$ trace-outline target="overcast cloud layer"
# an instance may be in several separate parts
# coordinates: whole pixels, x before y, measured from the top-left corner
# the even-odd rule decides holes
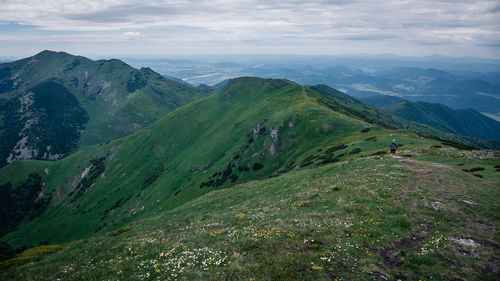
[[[0,0],[0,55],[27,56],[44,49],[61,50],[73,53],[92,56],[149,55],[154,56],[184,54],[273,53],[330,55],[335,54],[374,53],[387,53],[417,56],[437,54],[455,56],[500,57],[500,1],[432,0],[358,1],[354,0],[320,1],[283,0],[279,1],[260,0],[246,1],[157,0],[153,1],[135,0],[93,1],[30,0]]]

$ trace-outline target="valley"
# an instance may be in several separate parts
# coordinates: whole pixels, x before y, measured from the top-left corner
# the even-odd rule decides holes
[[[250,55],[173,57],[169,59],[142,59],[122,58],[127,62],[136,67],[148,66],[165,76],[178,78],[193,85],[209,85],[219,90],[219,84],[230,79],[243,76],[254,76],[266,78],[285,78],[300,84],[325,84],[347,94],[361,98],[383,95],[397,97],[415,102],[441,103],[453,109],[464,109],[471,108],[477,111],[496,114],[500,109],[500,69],[498,60],[486,60],[478,58],[455,58],[443,56],[427,57],[405,57],[376,55],[356,56],[304,56],[284,55]]]

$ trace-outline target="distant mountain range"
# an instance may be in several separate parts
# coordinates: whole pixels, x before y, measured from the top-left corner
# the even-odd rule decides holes
[[[440,130],[452,133],[481,139],[494,140],[500,140],[500,122],[492,119],[470,108],[466,109],[454,110],[444,105],[436,103],[418,102],[411,102],[390,96],[378,95],[363,99],[368,103],[384,111],[408,120],[431,126]]]
[[[0,137],[0,166],[18,159],[58,159],[79,147],[100,143],[131,134],[152,123],[167,113],[178,107],[207,95],[207,91],[167,79],[148,68],[134,69],[120,60],[103,60],[95,61],[61,52],[43,51],[35,56],[8,63],[0,64]]]
[[[378,94],[393,95],[412,101],[421,101],[445,104],[454,109],[472,108],[480,112],[500,114],[500,62],[496,60],[465,58],[428,57],[424,58],[409,58],[390,56],[353,56],[349,57],[281,56],[273,57],[242,56],[238,57],[197,57],[190,60],[126,60],[137,66],[150,66],[162,74],[177,77],[194,85],[205,84],[211,86],[228,79],[243,76],[255,76],[267,78],[285,78],[301,84],[324,84],[351,95],[363,98]]]

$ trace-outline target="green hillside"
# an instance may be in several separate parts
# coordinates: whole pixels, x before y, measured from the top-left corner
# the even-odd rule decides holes
[[[461,151],[449,146],[461,144],[421,136],[411,131],[437,136],[437,130],[392,116],[326,86],[302,86],[286,80],[244,77],[232,80],[217,93],[178,108],[151,125],[130,136],[97,145],[84,147],[76,153],[57,161],[17,161],[0,169],[0,191],[5,219],[1,221],[2,240],[14,247],[51,244],[30,249],[0,266],[10,277],[19,279],[52,278],[110,279],[122,275],[136,279],[175,279],[181,276],[191,279],[227,279],[250,278],[270,280],[324,279],[333,277],[352,280],[366,277],[372,271],[395,276],[420,276],[452,272],[454,265],[423,268],[417,258],[399,270],[392,261],[411,255],[417,244],[402,247],[403,253],[388,253],[389,264],[376,257],[393,243],[419,233],[421,220],[446,218],[415,205],[415,222],[401,213],[409,215],[408,202],[421,199],[422,192],[413,193],[415,182],[429,196],[424,198],[429,205],[442,198],[432,188],[436,182],[417,182],[427,177],[420,177],[419,167],[407,167],[384,155],[391,140],[396,137],[403,150],[399,153],[408,157],[450,161],[453,156],[457,166],[468,172],[452,169],[442,174],[454,178],[464,199],[480,204],[485,208],[473,213],[494,225],[498,225],[493,197],[483,195],[499,186],[495,163],[499,157],[493,152]],[[447,223],[445,229],[419,239],[419,243],[438,235],[455,235],[467,229]],[[49,255],[26,272],[17,266]],[[337,262],[340,256],[334,256],[340,250],[357,260]],[[480,181],[485,185],[470,194],[469,183]],[[382,264],[362,270],[347,270],[378,261]],[[369,229],[365,227],[379,220],[381,228]],[[450,210],[457,207],[455,202],[442,201]],[[491,238],[492,231],[479,238],[497,241],[499,237]],[[360,258],[366,247],[373,257]],[[431,170],[428,164],[418,163],[424,171]],[[444,257],[456,260],[451,252]],[[468,276],[481,275],[474,270]],[[440,137],[454,136],[441,133]],[[181,263],[186,268],[179,272]],[[409,168],[413,176],[406,175]]]
[[[406,101],[398,103],[380,108],[387,112],[408,120],[414,121],[434,127],[440,130],[456,134],[483,139],[500,140],[500,123],[472,109],[468,109],[454,110],[445,106],[440,104],[420,102],[411,102]]]
[[[149,215],[163,209],[171,209],[214,189],[219,189],[235,183],[281,173],[314,164],[334,162],[357,155],[370,154],[384,149],[392,138],[385,128],[356,119],[356,115],[363,116],[356,108],[359,101],[340,93],[328,98],[309,88],[284,80],[266,80],[258,78],[241,78],[233,80],[216,94],[177,109],[152,125],[129,137],[96,146],[87,147],[68,157],[56,162],[34,162],[30,169],[20,168],[25,162],[16,162],[0,170],[0,178],[5,189],[16,191],[16,184],[23,184],[22,180],[16,183],[11,181],[12,176],[21,171],[26,179],[31,172],[37,172],[42,179],[36,189],[50,205],[42,205],[48,210],[44,212],[37,211],[37,217],[23,220],[16,231],[7,234],[4,238],[14,245],[35,244],[42,242],[52,243],[82,238],[94,233],[121,226],[137,217]],[[401,139],[408,144],[440,144],[437,140],[419,139],[413,134],[405,132]],[[15,200],[11,209],[21,212]],[[350,108],[351,117],[341,113]],[[30,198],[34,203],[40,198]],[[68,229],[67,224],[76,225]]]
[[[430,126],[446,132],[486,140],[500,140],[500,123],[472,109],[461,109],[455,110],[441,104],[436,103],[414,102],[394,99],[393,97],[380,97],[377,96],[364,99],[367,103],[377,107],[386,112],[400,117],[404,119],[416,122]]]
[[[370,123],[379,125],[385,128],[394,129],[403,129],[411,131],[430,138],[435,138],[443,140],[453,145],[461,147],[465,149],[477,148],[488,149],[500,149],[500,141],[495,141],[481,140],[445,132],[425,124],[403,119],[378,109],[374,108],[361,100],[344,94],[336,90],[325,85],[318,85],[310,88],[322,94],[324,98],[320,101],[331,109],[342,113],[365,121]]]
[[[498,175],[493,182],[481,179],[446,165],[385,156],[371,156],[319,167],[296,170],[278,177],[247,182],[219,191],[214,191],[172,210],[159,213],[120,229],[63,245],[42,246],[28,250],[17,257],[0,264],[0,270],[11,270],[3,277],[9,280],[35,280],[39,279],[84,280],[122,279],[141,280],[398,280],[497,280],[497,256],[500,238],[495,230],[499,227]],[[443,151],[438,148],[418,151],[404,150],[414,157],[437,157]],[[474,164],[456,150],[454,155],[448,148],[447,156],[438,159]],[[495,173],[491,160],[481,160],[484,175]]]
[[[178,107],[207,95],[205,91],[167,79],[147,68],[137,70],[118,60],[103,60],[95,61],[61,52],[43,51],[35,56],[0,65],[0,166],[18,159],[58,159],[79,147],[100,143],[128,135],[154,122],[167,113]]]

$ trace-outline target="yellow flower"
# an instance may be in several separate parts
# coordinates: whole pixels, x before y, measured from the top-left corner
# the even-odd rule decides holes
[[[313,266],[312,269],[317,270],[321,270],[324,269],[320,266]]]

